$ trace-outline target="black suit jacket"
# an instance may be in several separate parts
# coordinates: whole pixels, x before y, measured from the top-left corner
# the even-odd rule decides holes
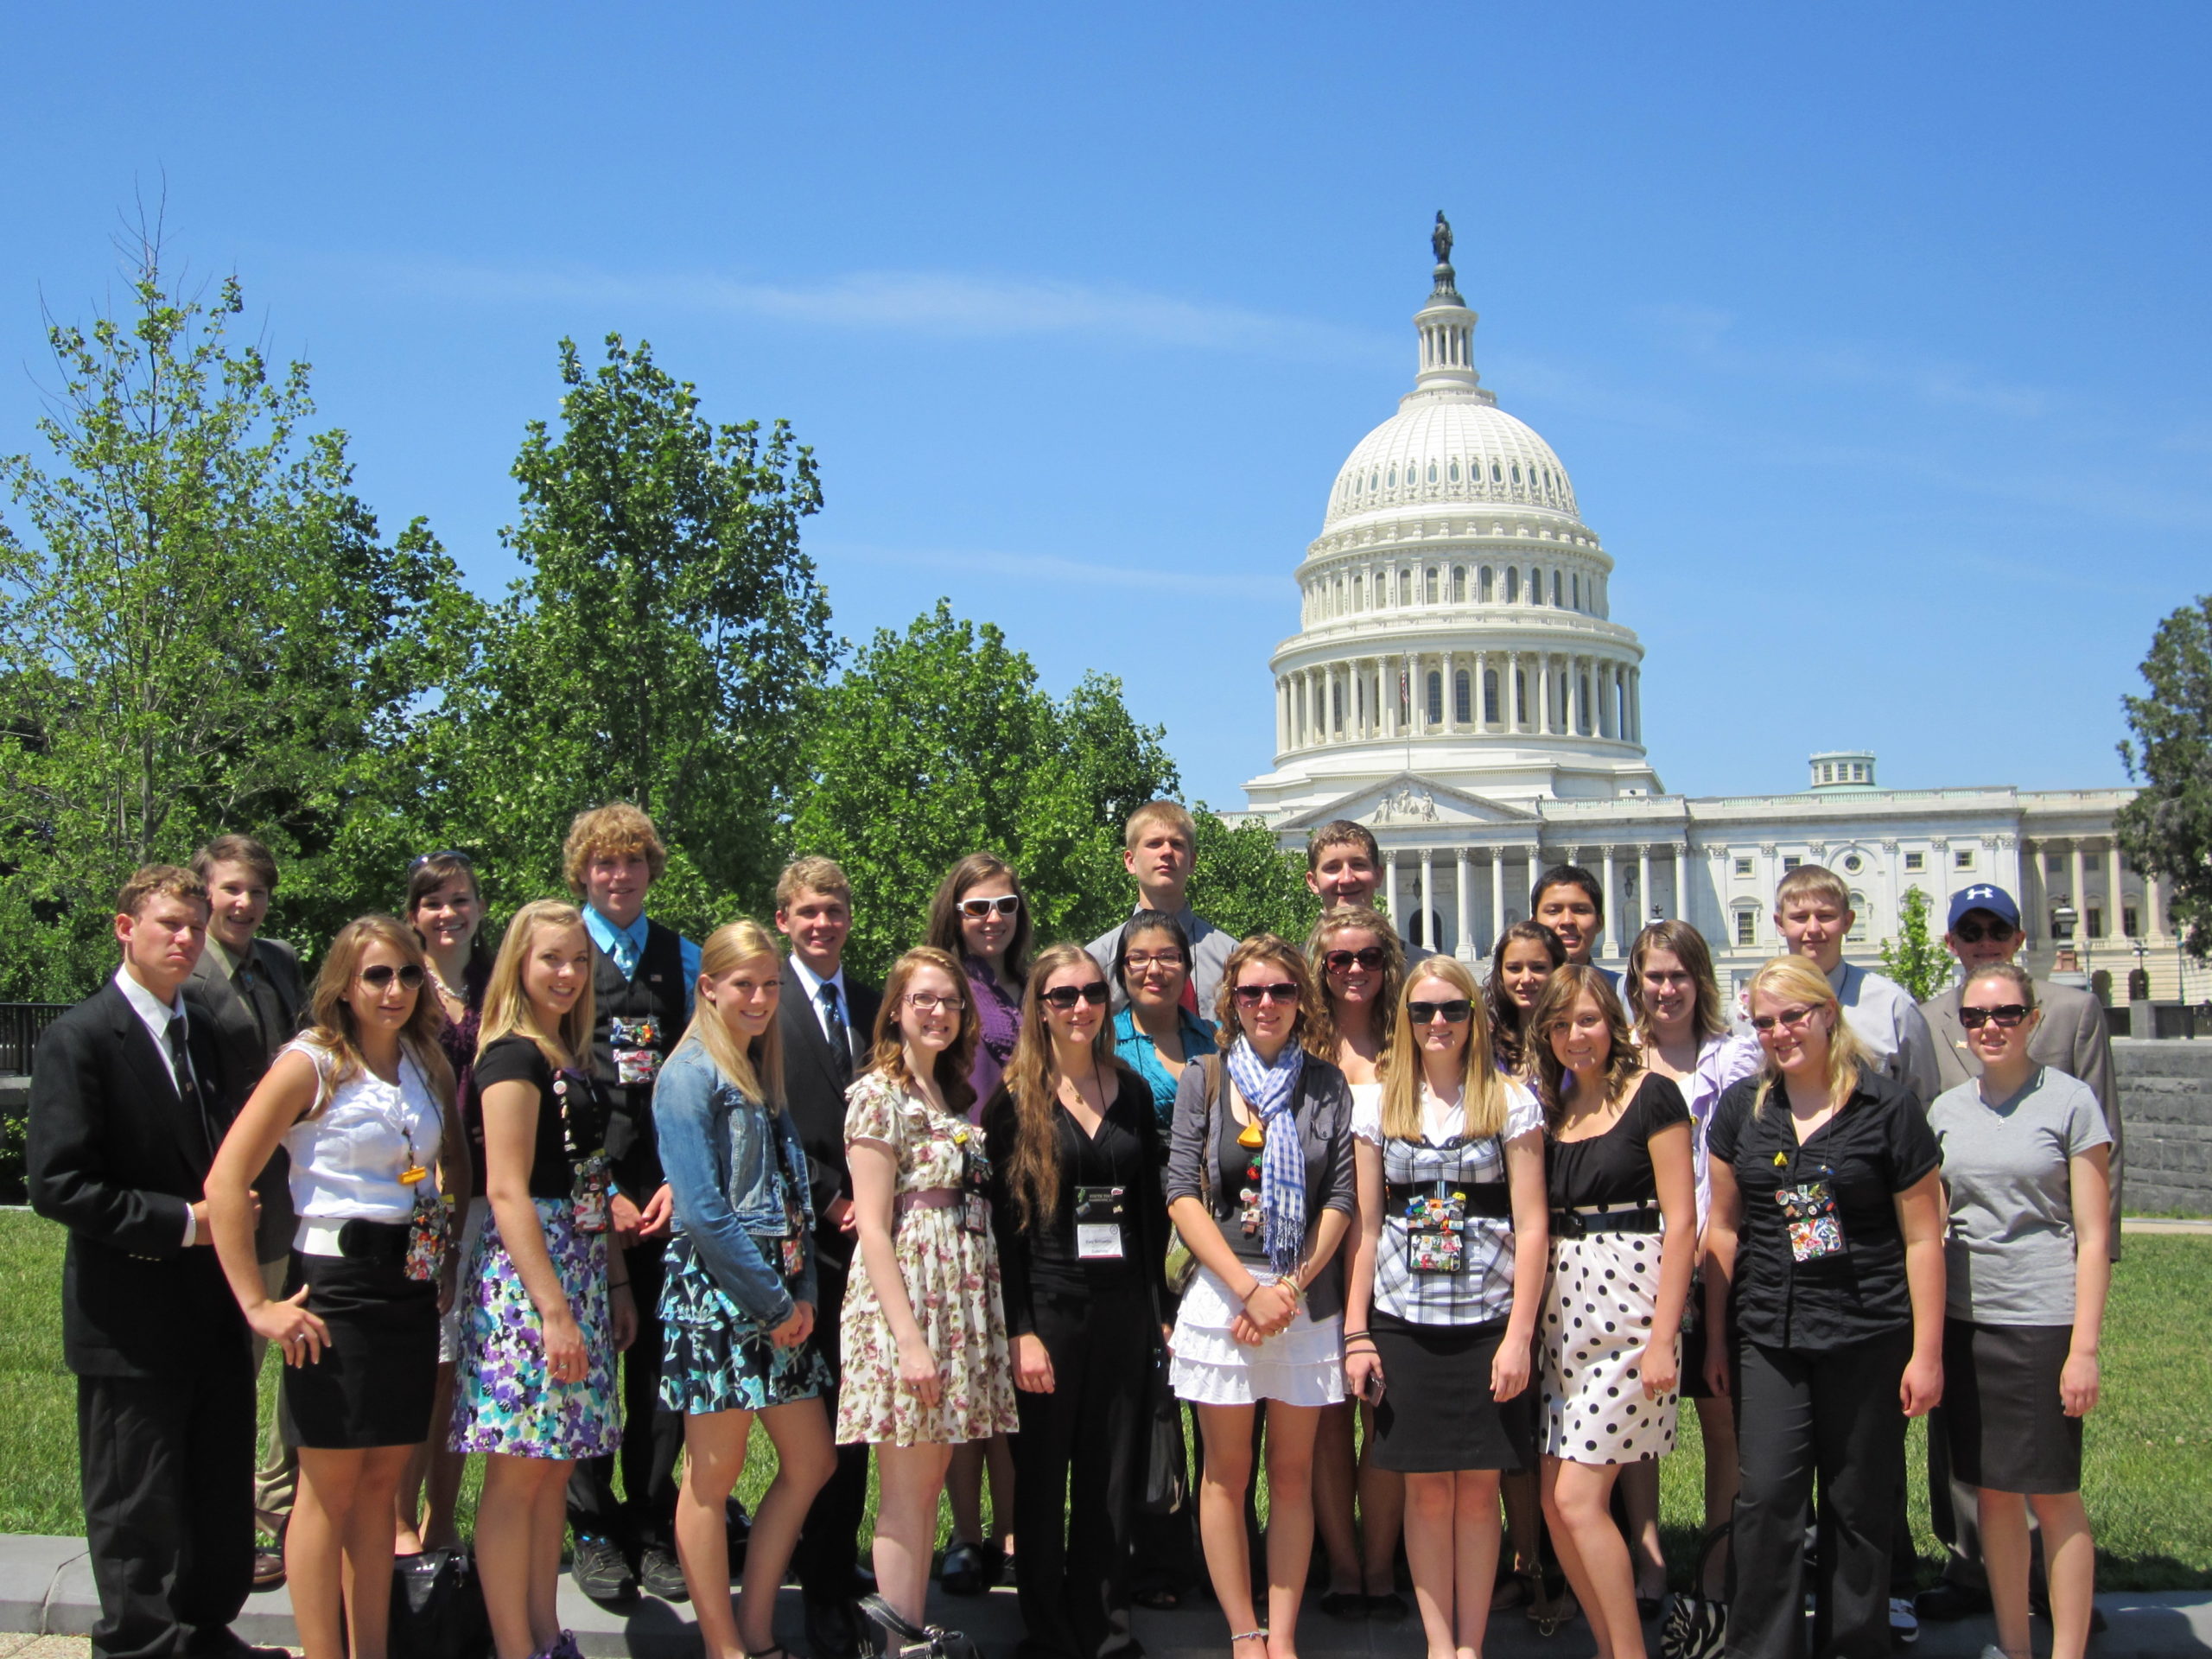
[[[159,1376],[245,1361],[247,1329],[211,1246],[184,1247],[188,1210],[200,1198],[215,1149],[208,1128],[188,1115],[154,1039],[112,980],[43,1033],[34,1058],[29,1116],[28,1182],[33,1210],[69,1229],[63,1280],[63,1331],[66,1363],[79,1376]],[[189,987],[185,990],[193,1065],[209,1101],[214,1140],[226,1128],[252,1079],[239,1077],[235,1048],[221,1040],[213,1011]]]
[[[268,1069],[276,1049],[299,1031],[308,1017],[308,995],[296,954],[290,944],[258,937],[252,942],[251,962],[275,993],[281,1029],[273,1043],[266,1039],[252,1008],[239,994],[213,947],[206,948],[185,984],[198,1005],[203,1001],[242,1078],[241,1102]],[[256,1238],[257,1260],[265,1264],[288,1257],[296,1224],[289,1194],[289,1155],[279,1146],[254,1186],[263,1205]]]
[[[787,960],[783,969],[779,1015],[786,1102],[808,1158],[814,1211],[817,1218],[817,1250],[840,1268],[850,1262],[852,1236],[842,1234],[826,1220],[829,1205],[840,1196],[849,1198],[851,1190],[844,1149],[845,1090],[818,1014],[794,968]],[[847,1021],[853,1033],[854,1076],[864,1066],[881,1002],[880,990],[858,983],[849,973],[845,976]]]

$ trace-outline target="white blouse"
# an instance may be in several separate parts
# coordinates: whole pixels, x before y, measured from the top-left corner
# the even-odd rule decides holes
[[[296,1213],[303,1220],[368,1220],[404,1224],[413,1213],[416,1187],[398,1179],[411,1162],[434,1170],[442,1137],[442,1114],[426,1078],[403,1051],[397,1084],[385,1082],[364,1067],[326,1094],[321,1108],[299,1120],[283,1140],[291,1161],[289,1188]],[[334,1055],[302,1038],[280,1050],[305,1053],[326,1081],[336,1069]]]

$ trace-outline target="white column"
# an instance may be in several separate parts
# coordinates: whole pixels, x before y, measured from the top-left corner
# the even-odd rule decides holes
[[[1633,741],[1640,744],[1642,741],[1640,690],[1640,666],[1631,670],[1631,679],[1630,691],[1630,706],[1632,716]]]
[[[1504,926],[1504,848],[1501,846],[1491,849],[1491,903],[1490,944],[1493,948]]]
[[[2163,882],[2161,877],[2145,871],[2145,902],[2147,912],[2143,920],[2142,935],[2146,940],[2164,936],[2166,931]]]
[[[1651,849],[1649,843],[1640,843],[1637,848],[1638,863],[1637,925],[1636,931],[1640,932],[1643,925],[1643,918],[1650,914],[1654,904],[1651,885]]]
[[[2069,859],[2070,894],[2069,900],[2076,913],[2075,939],[2077,944],[2087,939],[2087,912],[2084,858],[2081,838],[2076,837],[2072,841]]]
[[[1484,701],[1484,688],[1488,668],[1488,653],[1479,651],[1475,652],[1471,684],[1471,710],[1473,729],[1479,734],[1487,730],[1486,707]]]
[[[1341,679],[1341,665],[1332,664],[1324,669],[1324,725],[1325,738],[1332,742],[1339,741],[1343,735],[1339,709]]]
[[[1425,845],[1421,850],[1421,889],[1419,903],[1422,937],[1421,942],[1426,948],[1433,950],[1439,949],[1439,941],[1433,938],[1436,907],[1433,881],[1433,849]]]
[[[1395,849],[1385,849],[1383,852],[1385,880],[1384,890],[1387,910],[1394,927],[1402,939],[1405,938],[1404,913],[1400,901],[1397,867],[1397,854]]]
[[[1425,688],[1422,683],[1421,658],[1417,652],[1408,651],[1404,656],[1406,683],[1408,688],[1407,704],[1411,735],[1422,736],[1427,731]]]
[[[1536,716],[1533,730],[1539,735],[1549,734],[1551,730],[1550,660],[1548,654],[1538,654],[1532,690],[1535,692]]]
[[[1567,661],[1567,727],[1569,734],[1578,735],[1581,734],[1586,711],[1581,690],[1582,658],[1570,653]]]
[[[1686,843],[1676,842],[1671,848],[1674,880],[1671,914],[1676,919],[1687,918],[1688,913],[1688,894],[1686,890],[1688,853]]]
[[[1610,843],[1604,849],[1603,874],[1606,899],[1602,938],[1603,954],[1609,957],[1619,955],[1622,949],[1618,918],[1618,896],[1616,880],[1615,849]]]
[[[1471,865],[1471,850],[1465,845],[1456,849],[1454,871],[1455,878],[1455,918],[1456,931],[1453,945],[1453,955],[1463,957],[1468,953],[1471,921],[1469,887]]]
[[[1276,752],[1279,756],[1287,749],[1285,687],[1282,677],[1277,676],[1274,683],[1274,709],[1276,722]]]

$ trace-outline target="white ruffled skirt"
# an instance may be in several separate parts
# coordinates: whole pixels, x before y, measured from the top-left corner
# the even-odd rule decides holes
[[[1174,1331],[1171,1382],[1177,1397],[1198,1404],[1244,1406],[1268,1398],[1295,1406],[1319,1408],[1344,1399],[1341,1314],[1315,1322],[1301,1306],[1288,1328],[1255,1345],[1241,1344],[1230,1335],[1230,1326],[1242,1305],[1219,1277],[1200,1266],[1183,1299]],[[1254,1277],[1267,1283],[1275,1276],[1264,1269],[1254,1269]]]

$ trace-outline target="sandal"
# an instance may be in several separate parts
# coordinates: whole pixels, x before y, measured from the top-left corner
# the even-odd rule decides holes
[[[1239,1633],[1233,1633],[1230,1638],[1232,1651],[1236,1643],[1248,1641],[1258,1641],[1264,1647],[1269,1633],[1264,1628]]]
[[[759,1650],[745,1649],[747,1659],[794,1659],[788,1650],[782,1643],[773,1643],[768,1649]]]
[[[883,1629],[888,1637],[897,1638],[897,1645],[887,1639],[880,1650],[887,1659],[947,1659],[955,1655],[972,1659],[978,1650],[963,1632],[930,1624],[917,1625],[897,1612],[880,1593],[872,1593],[860,1599],[860,1611]]]

